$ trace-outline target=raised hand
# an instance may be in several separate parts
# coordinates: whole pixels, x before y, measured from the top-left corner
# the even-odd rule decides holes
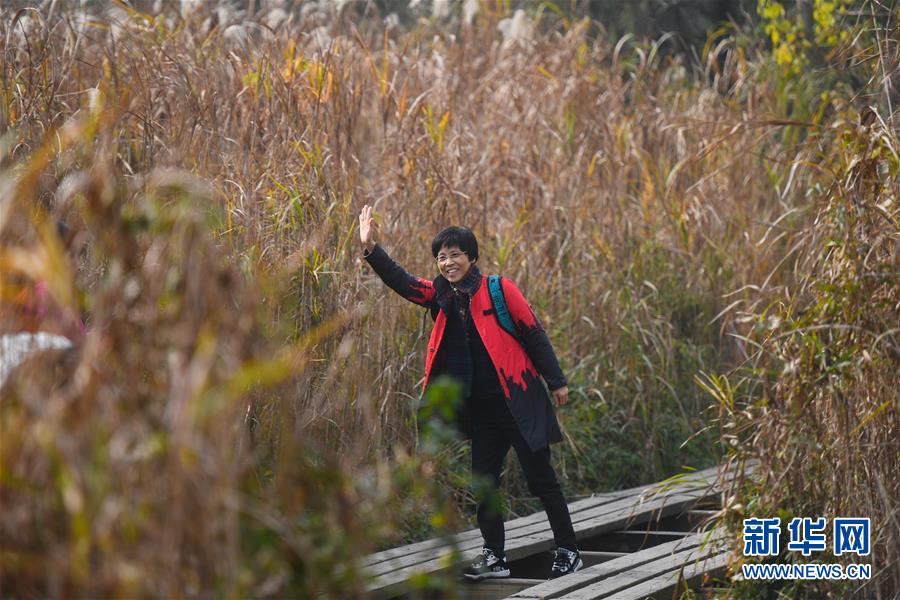
[[[373,208],[366,204],[362,209],[359,217],[360,241],[368,250],[372,250],[375,246],[374,231],[377,225],[372,215]]]

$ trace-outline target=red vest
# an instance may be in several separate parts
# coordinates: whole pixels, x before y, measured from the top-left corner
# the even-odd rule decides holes
[[[507,400],[511,399],[509,382],[514,383],[522,388],[526,388],[526,374],[532,379],[539,377],[538,371],[519,342],[502,328],[493,312],[493,308],[486,276],[482,276],[481,284],[471,300],[470,309],[475,326],[497,371],[498,378]],[[536,322],[534,315],[521,293],[510,281],[504,278],[501,282],[510,315],[517,326],[533,327]],[[436,354],[442,340],[446,326],[446,313],[439,311],[429,341],[425,365],[425,376],[423,388],[427,386]]]

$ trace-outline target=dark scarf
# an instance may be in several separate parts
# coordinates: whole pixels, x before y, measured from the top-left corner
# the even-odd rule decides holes
[[[453,309],[455,292],[466,294],[471,298],[476,293],[480,286],[482,281],[482,276],[477,266],[472,264],[464,278],[457,284],[451,284],[443,275],[439,275],[432,283],[436,291],[436,300],[438,305],[447,313]],[[467,301],[464,305],[468,305]]]
[[[467,327],[467,312],[469,308],[471,296],[477,291],[481,283],[481,274],[476,266],[472,265],[464,278],[457,284],[452,284],[442,275],[438,275],[433,282],[436,294],[436,304],[432,306],[432,317],[436,319],[439,312],[443,311],[447,318],[446,329],[439,353],[435,360],[435,372],[451,375],[464,384],[464,397],[468,397],[471,388],[472,368]]]

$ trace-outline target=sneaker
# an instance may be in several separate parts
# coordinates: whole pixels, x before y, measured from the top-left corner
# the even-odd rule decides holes
[[[576,572],[584,566],[578,550],[570,550],[561,547],[557,548],[549,579],[553,579]]]
[[[510,571],[505,559],[505,555],[498,556],[494,551],[488,548],[483,548],[482,554],[473,561],[464,571],[464,575],[467,579],[475,581],[487,578],[504,578],[510,576]]]

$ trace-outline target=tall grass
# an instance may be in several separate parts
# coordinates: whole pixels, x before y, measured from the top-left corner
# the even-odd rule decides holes
[[[747,364],[729,374],[701,381],[720,402],[720,426],[736,468],[747,459],[759,460],[756,470],[762,477],[735,490],[734,506],[726,512],[739,532],[741,519],[751,516],[781,516],[783,521],[799,516],[871,517],[874,577],[867,582],[796,585],[784,591],[794,597],[815,597],[829,589],[843,597],[893,598],[900,581],[897,552],[900,530],[895,517],[900,490],[900,459],[897,392],[900,354],[897,344],[898,235],[896,134],[876,113],[871,123],[838,125],[833,146],[826,148],[831,185],[818,189],[813,198],[815,220],[804,229],[790,234],[792,255],[784,257],[797,277],[791,285],[764,293],[742,312],[752,326],[745,338],[754,349]],[[784,552],[785,561],[799,558]]]
[[[778,186],[798,185],[794,175],[807,171],[811,180],[801,185],[810,199],[806,209],[811,217],[789,227],[795,209],[788,208],[760,242],[784,247],[782,266],[792,274],[781,286],[766,279],[751,301],[734,307],[734,316],[748,324],[741,337],[750,349],[747,361],[727,374],[698,377],[698,382],[719,401],[719,426],[733,467],[753,458],[759,477],[741,482],[724,512],[738,532],[743,518],[780,516],[783,522],[802,516],[869,517],[872,521],[872,554],[869,558],[843,557],[846,562],[872,562],[874,575],[870,581],[787,584],[764,588],[748,583],[736,589],[737,597],[752,597],[779,592],[788,597],[823,597],[894,598],[900,586],[900,530],[896,517],[900,495],[900,417],[897,392],[900,357],[898,338],[900,275],[897,268],[900,215],[897,204],[899,164],[896,119],[897,96],[890,82],[900,63],[896,39],[897,27],[885,5],[868,1],[849,14],[848,43],[837,45],[813,76],[789,83],[777,75],[771,78],[784,91],[774,97],[781,105],[800,89],[813,96],[795,110],[809,114],[804,136],[785,130],[784,140],[799,150],[784,161]],[[840,80],[856,82],[856,90],[835,89],[829,84]],[[781,562],[804,560],[782,548]]]
[[[755,193],[724,193],[752,174],[729,169],[734,157],[709,153],[726,139],[732,148],[756,142],[760,134],[745,127],[731,135],[720,117],[736,112],[713,90],[696,90],[679,65],[661,66],[658,54],[593,38],[586,26],[539,38],[524,47],[500,44],[489,23],[428,44],[347,30],[322,51],[303,46],[298,27],[286,26],[246,44],[235,40],[237,25],[204,31],[202,13],[185,20],[121,13],[113,35],[93,26],[81,38],[59,24],[45,46],[17,52],[24,69],[7,68],[10,108],[23,149],[75,108],[72,95],[93,86],[101,98],[123,100],[110,145],[124,173],[142,173],[157,165],[181,165],[209,180],[217,195],[207,206],[223,237],[234,242],[239,266],[271,287],[275,318],[299,333],[361,301],[371,309],[348,338],[322,342],[306,379],[297,386],[298,407],[313,425],[330,428],[337,444],[358,444],[372,434],[378,448],[409,441],[410,404],[421,369],[414,341],[425,334],[418,314],[400,309],[396,300],[376,301],[384,289],[360,265],[352,227],[357,206],[368,200],[387,216],[384,242],[413,270],[428,276],[434,269],[424,243],[447,221],[472,224],[484,242],[486,269],[501,271],[525,285],[586,397],[621,414],[621,422],[645,423],[649,443],[641,478],[661,474],[662,434],[648,417],[661,401],[676,414],[695,415],[703,401],[689,375],[730,349],[703,325],[721,308],[715,294],[755,265],[756,254],[743,261],[733,231],[747,226],[761,230],[766,208],[750,215]],[[55,74],[54,93],[12,85],[33,72]],[[355,377],[330,377],[359,356],[367,357]],[[268,276],[285,266],[292,271],[288,280]],[[678,420],[686,433],[696,428],[690,418]],[[25,114],[43,101],[49,109]]]
[[[81,590],[192,594],[211,589],[260,595],[347,588],[358,577],[344,566],[379,539],[384,545],[457,524],[452,502],[430,521],[410,516],[441,491],[415,485],[419,477],[435,478],[470,508],[453,472],[409,457],[417,442],[415,411],[428,318],[388,293],[360,259],[354,216],[364,203],[375,205],[385,246],[410,270],[426,277],[436,273],[427,245],[436,230],[453,223],[472,226],[481,241],[482,270],[511,277],[527,292],[570,376],[574,402],[560,413],[567,439],[557,456],[569,495],[622,487],[715,461],[720,451],[708,409],[716,403],[695,381],[696,374],[726,372],[754,354],[748,319],[732,310],[799,280],[789,261],[797,234],[815,217],[806,196],[822,182],[812,150],[784,134],[807,130],[807,120],[789,120],[755,57],[731,40],[708,49],[704,81],[656,44],[609,40],[590,22],[539,28],[521,41],[503,40],[496,26],[504,11],[486,10],[451,33],[426,23],[410,31],[382,28],[344,8],[340,13],[257,14],[253,19],[207,4],[188,14],[150,14],[118,5],[103,12],[22,10],[3,14],[2,119],[7,206],[17,206],[1,223],[4,248],[43,248],[32,222],[64,214],[81,229],[89,250],[62,276],[57,301],[86,313],[89,333],[74,370],[96,384],[70,393],[87,407],[68,419],[78,443],[65,453],[30,441],[65,429],[29,399],[28,383],[0,406],[4,438],[15,427],[18,453],[3,452],[3,497],[22,519],[45,523],[54,536],[4,555],[1,574],[17,573],[26,555],[36,568],[15,592]],[[125,513],[140,522],[117,537],[92,528],[102,510],[84,515],[85,501],[70,503],[69,479],[89,488],[98,508],[113,503],[109,528]],[[53,466],[60,455],[90,466],[109,482],[94,486],[82,467],[67,466],[30,487],[11,484],[28,471],[26,455]],[[516,473],[509,473],[514,512],[534,507]],[[59,497],[45,509],[29,508],[35,490],[50,487]],[[138,482],[115,476],[141,447]],[[451,445],[440,458],[465,465],[466,448]],[[121,463],[95,462],[120,446]],[[60,579],[47,579],[36,570],[50,565]],[[181,555],[163,552],[191,538]],[[25,218],[41,204],[46,216]]]

